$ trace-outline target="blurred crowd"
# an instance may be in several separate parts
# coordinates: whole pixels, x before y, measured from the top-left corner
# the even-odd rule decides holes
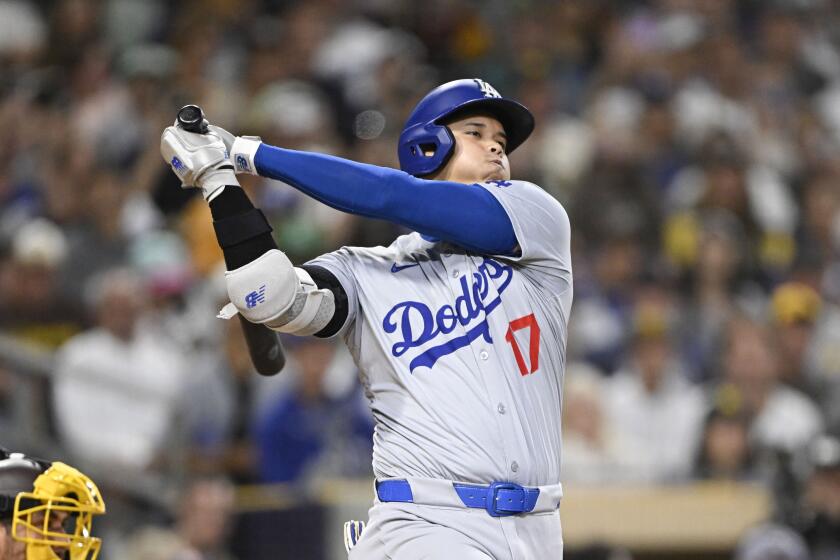
[[[185,103],[198,103],[214,123],[283,147],[318,151],[397,168],[396,140],[408,111],[425,92],[450,78],[481,77],[534,111],[536,132],[511,158],[514,178],[537,182],[565,205],[571,216],[576,295],[570,327],[564,413],[564,484],[668,484],[694,480],[747,481],[765,485],[777,497],[773,526],[746,538],[741,558],[757,558],[754,548],[785,541],[789,558],[840,558],[840,105],[840,3],[835,0],[591,0],[551,1],[393,0],[0,0],[0,334],[55,353],[53,377],[45,389],[50,429],[76,463],[127,474],[181,472],[183,504],[204,503],[219,516],[232,508],[230,484],[288,483],[301,488],[326,477],[369,477],[372,425],[351,358],[335,341],[288,338],[289,366],[280,377],[262,378],[253,373],[238,323],[213,318],[225,301],[221,261],[206,205],[196,191],[183,190],[159,156],[159,135]],[[279,245],[297,263],[342,246],[387,244],[402,230],[390,224],[344,215],[304,197],[284,184],[247,176],[242,185],[270,219]],[[193,519],[188,512],[169,524],[124,537],[138,558],[230,558],[225,519]],[[0,358],[0,417],[10,413],[21,377]],[[172,544],[169,552],[147,547],[147,542]]]

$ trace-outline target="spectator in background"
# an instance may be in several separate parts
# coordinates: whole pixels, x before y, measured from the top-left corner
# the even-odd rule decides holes
[[[840,557],[840,438],[826,435],[815,439],[807,449],[808,473],[802,497],[802,507],[803,533],[811,550],[813,560],[835,560]]]
[[[223,321],[224,329],[222,355],[213,352],[196,362],[197,366],[191,373],[185,391],[190,397],[185,404],[185,420],[191,443],[190,470],[197,474],[212,473],[224,474],[236,483],[255,483],[259,479],[256,459],[255,438],[256,422],[279,397],[281,392],[288,387],[287,371],[272,377],[258,376],[254,370],[239,320]]]
[[[754,241],[757,227],[750,204],[746,167],[747,163],[734,139],[724,134],[719,134],[709,139],[701,151],[699,168],[701,179],[698,185],[699,190],[696,195],[695,209],[701,218],[707,214],[727,214],[736,218],[743,226],[748,241]],[[748,242],[745,249],[750,250],[758,245]]]
[[[190,349],[196,345],[194,329],[186,320],[188,290],[194,278],[190,259],[182,240],[176,235],[170,232],[161,231],[144,234],[128,247],[128,259],[132,268],[144,286],[147,297],[147,318],[163,336],[170,338],[183,348]]]
[[[836,229],[840,212],[840,194],[837,189],[838,173],[830,168],[818,168],[803,180],[801,208],[802,216],[797,236],[799,257],[803,262],[819,265],[830,261],[837,255],[838,245]]]
[[[840,431],[840,407],[835,406],[840,398],[840,312],[829,296],[824,298],[811,286],[803,282],[789,282],[779,286],[773,293],[770,308],[780,352],[783,380],[790,385],[805,392],[820,406],[828,427]]]
[[[128,540],[124,550],[120,552],[120,557],[129,560],[234,560],[228,549],[228,539],[231,528],[235,498],[233,487],[225,479],[201,478],[189,483],[180,498],[177,510],[177,516],[171,527],[148,526],[136,531]]]
[[[750,419],[741,408],[740,398],[732,391],[723,390],[717,396],[715,406],[706,416],[700,444],[694,468],[694,474],[698,479],[731,481],[754,480],[757,476],[755,455],[749,437]]]
[[[673,348],[672,313],[670,294],[658,287],[648,287],[646,293],[640,294],[634,313],[632,344],[628,362],[610,380],[607,388],[605,410],[609,428],[625,450],[622,457],[622,476],[627,480],[654,482],[685,480],[690,473],[695,449],[699,441],[705,404],[702,392],[687,381],[685,373]]]
[[[581,272],[580,268],[576,269],[576,275],[592,275],[583,281],[578,281],[575,308],[576,320],[570,323],[569,344],[573,355],[595,365],[607,373],[613,372],[618,366],[628,343],[626,332],[631,332],[633,296],[643,265],[643,250],[637,237],[633,234],[612,232],[600,241],[594,250],[590,269]]]
[[[803,283],[790,282],[779,286],[774,290],[770,303],[778,355],[781,381],[815,398],[819,396],[819,389],[815,384],[817,380],[810,376],[808,370],[807,355],[822,303],[819,294],[811,287]]]
[[[620,461],[625,452],[632,451],[620,448],[620,443],[605,419],[606,414],[604,393],[606,382],[595,368],[581,362],[574,362],[567,365],[564,381],[562,470],[564,481],[578,483],[603,483],[621,479],[622,469]]]
[[[55,362],[54,397],[57,423],[62,441],[82,462],[98,469],[117,469],[121,472],[138,472],[157,467],[164,445],[177,429],[175,415],[181,401],[187,357],[182,350],[144,325],[144,288],[135,274],[128,269],[114,269],[96,278],[88,287],[97,326],[70,339],[60,350]]]
[[[822,431],[823,421],[818,408],[806,395],[781,383],[778,359],[778,350],[766,328],[741,315],[731,320],[727,328],[726,347],[722,357],[722,379],[725,384],[730,384],[741,400],[745,413],[751,417],[750,440],[761,449],[774,449],[793,453],[805,446],[808,442]]]
[[[813,560],[809,554],[807,546],[802,537],[791,529],[780,525],[766,524],[754,528],[746,533],[739,543],[733,560]]]
[[[0,270],[0,332],[47,350],[54,350],[72,336],[81,331],[85,323],[85,310],[61,293],[58,272],[67,258],[67,242],[64,234],[59,227],[44,218],[28,222],[16,232],[10,243],[10,254],[6,264]]]
[[[232,560],[227,550],[227,539],[230,532],[235,498],[234,489],[225,479],[204,479],[195,481],[189,484],[180,504],[176,530],[179,535],[198,555],[201,560]]]
[[[82,299],[87,282],[99,273],[125,264],[127,260],[127,245],[128,239],[125,229],[123,209],[127,193],[116,171],[102,168],[91,167],[90,175],[81,179],[84,186],[81,192],[70,195],[83,199],[83,220],[72,228],[68,237],[68,255],[61,272],[61,288],[66,295],[74,299]]]
[[[286,346],[290,351],[290,361],[284,374],[294,377],[293,386],[281,397],[274,402],[259,421],[257,428],[257,439],[260,475],[263,482],[304,483],[316,476],[340,476],[369,475],[371,455],[372,420],[355,387],[349,386],[345,380],[355,378],[355,367],[347,354],[339,350],[334,340],[311,337],[286,337]],[[339,379],[339,388],[330,388],[330,381]]]
[[[733,313],[740,307],[754,307],[754,299],[763,303],[760,290],[748,279],[749,263],[745,236],[741,223],[731,215],[723,212],[707,214],[702,221],[691,215],[673,215],[664,232],[666,253],[676,265],[684,267],[684,291],[688,292],[684,307],[684,327],[681,344],[691,377],[697,380],[709,380],[717,375],[715,362],[725,341],[725,327]]]

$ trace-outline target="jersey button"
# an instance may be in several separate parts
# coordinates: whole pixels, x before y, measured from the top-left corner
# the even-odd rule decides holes
[[[479,355],[481,359],[485,361],[488,360],[489,356],[489,354],[486,350],[482,350]]]
[[[460,275],[460,271],[456,269],[452,273],[452,277],[454,278],[458,278]]]
[[[504,415],[506,412],[506,408],[503,403],[499,403],[497,407],[498,413]]]
[[[519,466],[517,462],[515,461],[513,461],[510,467],[513,472],[517,472],[519,468]]]

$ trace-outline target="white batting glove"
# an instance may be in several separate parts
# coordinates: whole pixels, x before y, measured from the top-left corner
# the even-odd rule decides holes
[[[178,126],[170,126],[165,129],[161,137],[161,153],[164,159],[172,168],[181,181],[183,188],[197,187],[202,189],[205,200],[209,201],[219,194],[226,185],[239,185],[230,157],[230,153],[220,133],[211,129],[207,134],[190,133]]]
[[[256,136],[236,136],[224,129],[214,125],[208,125],[209,130],[218,134],[225,144],[230,154],[231,160],[234,165],[236,174],[242,173],[258,175],[254,163],[254,157],[258,148],[262,142],[260,137]]]
[[[258,149],[262,143],[261,138],[254,136],[243,136],[241,137],[233,137],[233,141],[230,146],[231,159],[233,162],[237,173],[242,173],[258,175],[254,162],[254,158]],[[210,126],[211,129],[216,127]]]
[[[343,534],[344,534],[344,542],[346,551],[349,555],[350,551],[358,544],[359,539],[360,539],[365,528],[366,523],[363,521],[352,520],[345,522]]]

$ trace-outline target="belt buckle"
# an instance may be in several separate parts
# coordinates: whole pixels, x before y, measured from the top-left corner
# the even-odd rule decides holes
[[[509,482],[494,482],[489,485],[486,504],[485,508],[489,515],[493,517],[504,517],[518,514],[524,512],[524,506],[520,507],[519,511],[499,511],[497,505],[498,495],[501,490],[509,490],[518,491],[521,495],[521,502],[524,504],[525,498],[525,490],[521,485]]]

